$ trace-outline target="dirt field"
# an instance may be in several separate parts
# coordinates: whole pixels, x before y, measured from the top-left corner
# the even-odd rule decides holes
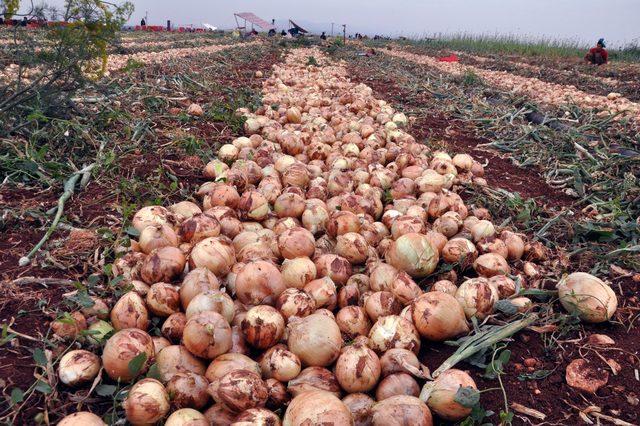
[[[556,322],[534,326],[503,342],[512,353],[500,381],[483,377],[484,369],[463,361],[458,367],[471,373],[482,393],[481,406],[488,422],[500,424],[499,412],[513,412],[512,424],[640,424],[638,380],[640,337],[637,320],[640,315],[638,232],[640,155],[638,126],[631,121],[612,121],[574,105],[546,106],[459,76],[438,76],[429,68],[378,51],[373,57],[361,56],[361,45],[319,46],[331,61],[343,60],[348,78],[371,87],[375,98],[384,100],[411,118],[407,131],[419,142],[451,154],[468,153],[484,166],[486,185],[462,185],[456,187],[467,204],[488,209],[494,223],[510,227],[547,248],[539,288],[552,290],[563,272],[588,271],[609,282],[618,299],[618,309],[611,321],[588,325],[560,316],[556,303]],[[57,381],[55,372],[58,355],[80,343],[57,340],[50,329],[51,321],[78,308],[70,296],[84,287],[113,305],[122,292],[110,271],[112,263],[128,249],[132,216],[140,207],[195,199],[194,193],[207,179],[201,174],[205,164],[216,156],[220,146],[245,133],[235,109],[261,107],[261,88],[275,64],[281,64],[286,54],[301,46],[262,40],[246,47],[232,39],[198,41],[164,37],[160,40],[129,38],[111,52],[124,55],[193,47],[192,54],[114,71],[100,93],[89,90],[78,97],[105,96],[97,104],[80,101],[70,137],[52,137],[52,150],[42,162],[34,161],[48,180],[12,179],[19,172],[3,163],[0,191],[0,276],[2,288],[0,295],[0,388],[3,400],[0,417],[1,424],[55,424],[63,415],[82,410],[122,418],[114,392],[108,394],[104,385],[116,385],[105,374],[93,385],[70,389]],[[614,65],[604,70],[585,67],[580,64],[512,57],[484,58],[461,54],[461,63],[564,85],[571,84],[582,91],[604,96],[615,91],[634,102],[640,102],[640,68],[635,65]],[[17,262],[43,237],[62,189],[63,176],[49,167],[56,162],[64,163],[67,155],[79,164],[98,163],[86,187],[78,188],[65,207],[62,223],[28,266],[20,267]],[[565,376],[566,365],[580,357],[608,375],[608,382],[593,395],[568,386]],[[456,349],[443,343],[424,343],[419,358],[433,371]],[[564,117],[573,130],[558,131],[524,117],[527,105],[551,117]],[[29,158],[19,136],[10,142],[14,156]],[[613,345],[599,345],[588,342],[593,334],[605,334],[613,339]],[[185,113],[192,102],[202,106],[205,114],[199,117]],[[231,46],[212,53],[198,53],[198,46]],[[411,52],[436,57],[448,53],[415,50]],[[426,289],[437,280],[432,275],[420,284]],[[481,424],[481,420],[468,419],[465,425]],[[586,148],[588,156],[573,144]],[[37,356],[46,353],[45,363]]]

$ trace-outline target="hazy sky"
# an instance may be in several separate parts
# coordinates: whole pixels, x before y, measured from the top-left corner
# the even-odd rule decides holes
[[[473,33],[499,33],[582,40],[591,43],[604,36],[612,46],[640,39],[640,0],[394,0],[316,0],[312,1],[296,0],[132,0],[136,8],[131,23],[137,23],[148,12],[150,24],[164,24],[168,18],[178,25],[209,23],[225,29],[236,26],[232,12],[251,11],[266,20],[290,18],[296,21],[319,24],[314,29],[326,28],[330,32],[330,23],[347,24],[348,30],[393,35],[419,36],[425,34],[466,32]],[[49,4],[62,4],[64,0],[49,0]]]

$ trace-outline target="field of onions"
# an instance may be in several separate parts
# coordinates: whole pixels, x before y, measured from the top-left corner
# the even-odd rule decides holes
[[[190,199],[137,209],[127,232],[136,237],[113,264],[113,296],[83,295],[82,309],[66,313],[50,325],[56,339],[69,345],[49,366],[58,379],[57,389],[88,389],[87,400],[73,401],[82,408],[60,420],[59,425],[104,425],[103,412],[92,412],[92,404],[113,399],[112,423],[183,425],[385,425],[480,424],[492,414],[482,408],[487,377],[498,380],[505,402],[495,422],[517,425],[546,418],[530,400],[509,404],[502,380],[509,357],[506,345],[526,330],[541,333],[561,330],[567,323],[593,326],[585,351],[613,344],[604,327],[616,318],[619,298],[604,278],[581,271],[550,277],[548,263],[557,261],[541,243],[492,218],[488,210],[462,198],[463,185],[487,186],[484,166],[467,153],[438,150],[413,138],[407,116],[373,94],[371,87],[350,81],[346,63],[329,59],[319,48],[290,50],[272,69],[256,71],[255,78],[262,79],[262,107],[235,111],[246,118],[243,135],[226,141],[201,171],[207,179]],[[607,383],[609,373],[576,356],[561,375],[570,387],[591,396]],[[583,418],[630,424],[592,408]],[[434,364],[433,355],[442,352],[445,341],[456,348]],[[193,116],[202,116],[203,108],[195,102],[185,109]]]

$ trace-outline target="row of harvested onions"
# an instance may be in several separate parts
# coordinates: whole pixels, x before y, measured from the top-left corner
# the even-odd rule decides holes
[[[531,308],[531,300],[517,296],[518,287],[533,286],[544,271],[535,261],[544,260],[543,246],[526,242],[522,235],[495,227],[485,209],[468,207],[453,190],[462,182],[482,183],[483,168],[468,155],[434,152],[402,130],[408,119],[371,95],[371,88],[349,82],[341,65],[305,66],[309,55],[325,61],[319,50],[292,51],[264,82],[264,106],[249,116],[244,129],[248,135],[221,147],[218,158],[205,166],[204,174],[209,180],[196,193],[197,202],[183,201],[166,207],[152,206],[139,209],[131,223],[140,234],[128,253],[113,263],[114,274],[122,276],[125,293],[114,303],[93,296],[94,304],[52,325],[58,337],[84,339],[85,349],[72,350],[61,357],[59,379],[67,386],[90,385],[102,367],[111,380],[131,385],[121,408],[131,424],[200,425],[273,425],[342,424],[371,425],[432,425],[434,416],[451,421],[463,419],[472,411],[455,400],[460,387],[477,387],[465,371],[450,369],[433,379],[418,357],[424,341],[443,341],[467,334],[471,317],[483,320],[494,314],[496,301],[508,298],[521,312]],[[64,419],[62,425],[103,424],[98,417],[82,411]],[[613,313],[608,310],[584,317],[589,320],[606,320]],[[154,376],[137,380],[153,365]],[[92,345],[102,348],[101,358],[90,350]],[[612,301],[605,284],[592,277]],[[574,286],[575,277],[564,281],[568,289]]]

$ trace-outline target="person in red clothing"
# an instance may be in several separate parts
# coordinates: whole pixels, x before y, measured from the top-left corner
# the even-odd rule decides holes
[[[608,63],[608,53],[605,47],[605,42],[603,38],[598,40],[596,47],[590,49],[585,58],[585,62],[597,65],[602,65]]]

